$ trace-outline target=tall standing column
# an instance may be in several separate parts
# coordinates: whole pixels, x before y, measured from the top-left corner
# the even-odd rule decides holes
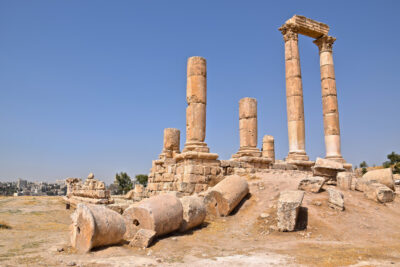
[[[322,96],[323,112],[324,129],[326,152],[326,158],[336,160],[341,162],[345,162],[341,154],[340,128],[339,123],[339,119],[336,84],[333,60],[332,49],[333,44],[337,38],[325,35],[313,41],[319,48]]]
[[[242,98],[239,102],[239,124],[240,146],[239,151],[232,157],[238,157],[246,156],[261,157],[261,151],[257,147],[257,100],[254,98],[245,97],[247,98]]]
[[[205,152],[209,152],[209,149],[204,141],[205,140],[206,124],[206,97],[207,93],[206,66],[206,61],[204,58],[195,56],[188,59],[187,70],[187,101],[188,105],[186,111],[186,143],[183,152],[190,151]]]
[[[298,27],[292,24],[284,24],[279,30],[282,32],[285,44],[285,58],[286,80],[286,88],[287,110],[288,126],[289,148],[289,152],[287,160],[297,160],[308,161],[309,159],[305,151],[305,126],[304,117],[303,94],[301,73],[299,52],[298,45]]]

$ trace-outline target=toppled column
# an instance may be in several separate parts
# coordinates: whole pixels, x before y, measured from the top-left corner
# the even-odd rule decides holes
[[[271,161],[273,164],[275,161],[275,154],[274,141],[274,137],[270,135],[265,135],[263,138],[263,142],[262,157],[264,157],[272,160]]]
[[[227,177],[212,188],[206,195],[204,201],[207,209],[207,213],[216,216],[225,216],[229,215],[232,211],[242,200],[249,192],[249,187],[246,179],[237,175],[227,176]]]
[[[163,149],[160,158],[173,158],[175,155],[180,153],[180,132],[178,129],[172,128],[167,128],[163,130],[165,131],[164,132]]]
[[[294,231],[296,226],[300,209],[303,199],[304,195],[304,191],[282,191],[279,198],[277,210],[278,226],[279,231]]]
[[[242,98],[239,102],[239,120],[240,142],[240,148],[238,152],[233,156],[234,158],[246,156],[256,157],[260,157],[261,153],[257,146],[257,100],[254,98],[245,97],[247,98]]]
[[[345,161],[341,154],[341,148],[340,133],[339,118],[336,83],[335,76],[332,52],[332,46],[336,39],[337,38],[325,35],[315,40],[314,43],[319,47],[322,95],[324,129],[326,152],[326,158],[338,161],[344,163]]]
[[[183,219],[183,208],[179,199],[171,194],[161,194],[141,201],[137,204],[130,207],[124,211],[123,216],[126,222],[127,230],[125,234],[125,239],[132,239],[139,229],[146,229],[155,231],[157,236],[164,235],[179,229]]]
[[[210,152],[205,142],[204,144],[206,129],[206,110],[207,82],[206,59],[196,56],[188,58],[187,71],[187,101],[188,105],[186,111],[186,143],[183,152],[189,151],[206,152]]]
[[[286,80],[286,90],[287,110],[288,126],[289,148],[289,152],[287,160],[295,160],[308,161],[309,159],[305,151],[305,131],[304,112],[303,95],[302,82],[298,44],[298,26],[288,22],[278,29],[282,32],[285,44],[285,58]]]
[[[181,233],[182,232],[186,231],[202,224],[206,216],[206,208],[204,204],[204,201],[202,197],[194,196],[186,196],[180,199],[183,207],[183,220],[180,229]]]
[[[388,187],[393,190],[395,189],[393,177],[393,174],[391,168],[387,168],[383,169],[373,170],[369,171],[362,176],[363,179],[369,181],[375,181],[382,184],[387,186]]]
[[[72,224],[71,241],[72,247],[76,249],[78,252],[83,253],[87,252],[96,247],[117,244],[122,241],[126,229],[123,217],[118,213],[104,206],[88,205],[80,203],[75,211],[72,215]]]

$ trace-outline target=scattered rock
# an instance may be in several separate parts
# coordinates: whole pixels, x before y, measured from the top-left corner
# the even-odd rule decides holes
[[[304,196],[304,191],[282,191],[279,198],[278,203],[277,215],[278,221],[278,227],[279,231],[293,231],[296,225],[300,207],[302,203]]]
[[[353,176],[353,174],[349,172],[339,172],[336,179],[337,181],[337,187],[344,190],[350,190],[351,188]]]
[[[394,183],[392,169],[390,168],[387,168],[383,169],[373,170],[369,171],[362,176],[362,178],[367,180],[370,181],[375,181],[378,183],[385,185],[391,189],[394,190]]]
[[[311,203],[316,206],[321,206],[322,204],[322,202],[320,201],[315,201]]]
[[[317,157],[314,167],[312,167],[313,175],[314,176],[320,176],[325,177],[326,180],[331,180],[329,179],[335,180],[338,172],[340,172],[345,171],[345,170],[342,163],[335,161],[327,159],[324,159]]]
[[[133,247],[146,248],[150,246],[156,235],[156,232],[152,230],[146,229],[139,229],[136,233],[134,237],[130,242],[129,245]]]
[[[394,199],[395,194],[391,189],[384,185],[379,183],[369,183],[365,188],[364,192],[364,196],[369,199],[373,200],[377,202],[384,203],[393,201]]]
[[[267,213],[261,213],[260,216],[260,218],[265,219],[269,218],[271,216]]]
[[[315,176],[313,177],[308,177],[301,180],[298,187],[299,190],[316,193],[320,192],[321,188],[324,184],[325,183],[325,179],[322,177]]]
[[[67,266],[76,266],[76,262],[72,261],[68,263],[67,262]]]
[[[344,210],[344,198],[343,193],[337,190],[332,188],[329,188],[327,189],[329,196],[328,202],[330,207],[339,210]]]

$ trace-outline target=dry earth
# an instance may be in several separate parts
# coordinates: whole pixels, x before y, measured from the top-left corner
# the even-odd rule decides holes
[[[306,193],[303,204],[307,211],[302,213],[302,220],[308,220],[307,229],[289,233],[283,233],[273,230],[276,223],[276,205],[280,190],[295,189],[299,180],[307,174],[298,172],[292,177],[279,171],[275,171],[268,174],[260,174],[248,177],[251,194],[234,214],[228,217],[205,222],[200,228],[185,234],[173,234],[160,239],[148,249],[131,248],[127,244],[97,249],[85,255],[76,254],[69,245],[69,228],[71,211],[65,209],[64,205],[59,197],[0,197],[0,224],[10,225],[11,229],[0,228],[0,266],[66,266],[75,264],[79,266],[267,266],[392,266],[400,265],[400,199],[396,198],[395,202],[388,204],[378,204],[364,198],[362,192],[344,191],[346,210],[342,212],[331,209],[327,204],[327,192],[316,194]],[[58,252],[61,247],[64,251]]]

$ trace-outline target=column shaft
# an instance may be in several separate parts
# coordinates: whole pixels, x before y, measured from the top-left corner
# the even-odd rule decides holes
[[[308,160],[305,150],[305,126],[304,117],[303,94],[301,73],[299,52],[298,45],[298,38],[297,29],[294,25],[286,24],[280,28],[284,38],[285,44],[285,59],[286,81],[287,114],[288,122],[289,153],[288,159],[299,160]]]
[[[320,59],[321,82],[322,94],[323,116],[326,153],[326,158],[328,158],[344,162],[341,153],[340,128],[339,123],[339,119],[336,84],[332,51],[332,46],[336,38],[329,36],[322,36],[313,42],[319,47]]]
[[[188,59],[187,70],[187,101],[188,105],[186,109],[186,143],[183,152],[190,151],[209,152],[208,148],[204,142],[206,130],[206,101],[207,95],[206,60],[201,57],[191,57]]]

